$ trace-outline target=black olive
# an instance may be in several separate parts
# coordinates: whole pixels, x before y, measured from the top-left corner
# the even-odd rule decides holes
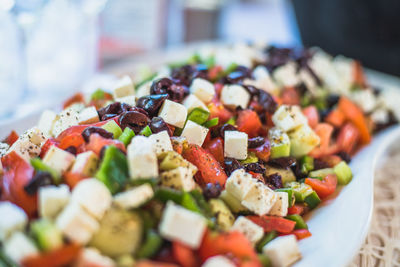
[[[324,161],[323,161],[319,159],[315,158],[314,161],[314,170],[318,170],[328,168],[330,167],[330,165]]]
[[[344,151],[341,151],[338,153],[337,154],[341,159],[347,163],[350,163],[351,159],[351,157],[348,153]]]
[[[52,177],[50,173],[46,172],[38,171],[36,174],[28,183],[24,188],[25,192],[29,195],[35,195],[40,187],[53,184],[52,183]]]
[[[77,148],[74,146],[70,146],[64,150],[76,156],[77,154]]]
[[[259,147],[265,143],[265,138],[264,138],[260,136],[252,138],[250,138],[248,140],[248,148],[255,148]]]
[[[233,172],[237,169],[243,168],[243,167],[239,161],[233,158],[226,158],[224,159],[225,167],[226,168],[224,168],[227,175],[230,176],[232,172]]]
[[[188,89],[185,85],[181,84],[177,84],[173,82],[173,80],[166,78],[161,78],[161,79],[154,81],[151,87],[150,91],[151,95],[168,94],[168,99],[169,99],[176,102],[181,102],[186,94],[188,93]]]
[[[265,173],[266,170],[264,166],[263,167],[260,163],[256,162],[258,163],[250,163],[245,165],[245,170],[248,172],[261,173],[261,174]]]
[[[278,168],[288,169],[296,165],[297,163],[296,159],[293,157],[281,157],[280,158],[270,159],[267,164]]]
[[[221,185],[217,182],[218,183],[208,183],[203,190],[203,194],[204,196],[207,200],[213,198],[218,198],[221,193],[222,189]]]
[[[225,131],[237,131],[237,128],[234,126],[230,124],[225,124],[221,126],[219,133],[222,138],[224,138],[225,134]]]
[[[98,112],[99,116],[102,121],[109,119],[118,115],[131,109],[131,106],[125,103],[115,102],[114,102],[105,107],[98,110]]]
[[[265,181],[267,185],[269,185],[270,188],[273,189],[283,188],[282,178],[280,174],[276,173],[270,175],[266,177],[265,176]]]
[[[259,93],[258,98],[258,102],[263,108],[263,110],[269,113],[273,114],[276,110],[278,106],[278,105],[272,96],[268,93],[263,90],[260,90]]]
[[[96,133],[103,137],[107,139],[113,139],[113,133],[109,132],[104,129],[100,127],[90,126],[92,127],[87,127],[81,134],[85,141],[86,142],[88,143],[90,139],[90,135]]]
[[[127,127],[131,128],[135,133],[136,134],[138,134],[150,121],[149,117],[145,114],[141,112],[137,111],[128,111],[120,115],[119,121],[121,128],[124,129]]]
[[[155,116],[163,103],[168,97],[168,94],[161,94],[157,95],[151,95],[142,97],[138,99],[137,103],[137,107],[144,109],[150,116]]]
[[[158,133],[166,130],[171,137],[172,135],[172,134],[168,126],[165,122],[161,117],[153,117],[151,121],[149,126],[153,134],[154,133]]]

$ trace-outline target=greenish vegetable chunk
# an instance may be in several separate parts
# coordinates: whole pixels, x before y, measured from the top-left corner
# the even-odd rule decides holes
[[[278,236],[278,235],[276,231],[272,231],[270,232],[265,234],[261,240],[257,243],[256,248],[258,252],[262,252],[263,247],[271,241]]]
[[[313,209],[318,206],[321,202],[321,201],[316,192],[314,190],[313,192],[304,198],[304,201],[310,209]]]
[[[143,258],[147,258],[151,257],[157,253],[161,247],[163,242],[162,238],[153,230],[152,231],[151,229],[147,231],[146,236],[144,242],[140,248],[138,250],[136,254],[136,258],[140,259]]]
[[[37,243],[39,248],[43,251],[50,251],[58,248],[63,245],[63,236],[60,230],[50,221],[45,219],[41,219],[32,223],[30,229],[33,237]]]
[[[292,182],[285,185],[291,188],[293,190],[296,201],[301,203],[304,202],[304,201],[306,197],[314,192],[312,188],[308,185],[303,183],[296,182]]]
[[[258,254],[258,258],[260,261],[262,266],[264,267],[268,267],[272,266],[271,262],[267,255],[260,253],[262,254]]]
[[[296,222],[295,229],[308,229],[308,227],[307,225],[301,216],[297,214],[294,214],[286,216],[287,219],[291,220]]]
[[[130,143],[132,139],[135,135],[134,131],[128,127],[127,126],[119,137],[119,141],[123,142],[126,147]]]
[[[209,128],[214,127],[214,126],[218,125],[219,122],[219,118],[217,117],[215,118],[214,118],[205,122],[203,126]]]
[[[314,167],[314,158],[313,158],[309,156],[304,156],[301,160],[300,162],[301,166],[301,171],[303,174],[307,174],[312,171],[313,171]]]
[[[267,165],[266,171],[266,175],[268,176],[277,173],[281,176],[282,180],[282,183],[285,185],[287,183],[296,181],[296,178],[292,170],[290,169],[279,169],[274,167],[268,166]]]
[[[191,211],[202,214],[201,208],[200,208],[195,199],[189,192],[183,192],[183,194],[182,199],[180,204],[185,208]]]
[[[200,125],[202,125],[208,120],[210,113],[207,111],[203,109],[199,108],[194,108],[189,114],[187,118],[187,120],[193,121],[194,122]]]
[[[258,158],[254,152],[249,152],[247,158],[245,160],[241,160],[239,161],[243,164],[256,163],[258,162]]]
[[[209,203],[213,216],[215,216],[217,225],[223,230],[229,230],[232,226],[234,224],[235,218],[230,210],[224,202],[220,199],[211,199],[210,198]]]
[[[336,165],[333,169],[333,170],[337,177],[338,184],[342,185],[346,185],[351,181],[353,176],[351,168],[349,167],[345,161],[342,161]]]
[[[328,175],[331,174],[335,174],[334,170],[331,168],[324,168],[326,169],[322,169],[310,172],[309,175],[310,178],[318,178],[322,180],[324,178]]]
[[[178,204],[181,204],[182,202],[183,196],[183,192],[167,187],[160,187],[155,190],[155,194],[154,198],[163,202],[166,202],[170,200]]]
[[[122,133],[122,129],[120,127],[114,120],[111,120],[102,126],[100,127],[102,128],[109,132],[113,133],[114,140],[120,137]]]
[[[100,88],[98,89],[92,93],[90,99],[93,100],[101,100],[105,98],[105,92],[101,89]]]
[[[149,126],[145,126],[147,127],[143,128],[139,134],[142,135],[146,136],[147,137],[151,135],[152,133],[152,132]]]
[[[36,171],[49,172],[55,184],[59,184],[61,181],[61,177],[59,173],[54,169],[46,164],[39,158],[32,158],[30,161],[31,164]]]
[[[225,124],[235,125],[236,123],[236,118],[235,117],[231,117]]]
[[[248,209],[244,207],[238,199],[225,190],[224,189],[221,193],[220,197],[228,206],[231,210],[232,211],[236,213],[242,212],[246,212],[247,210]]]
[[[101,181],[105,184],[112,194],[116,193],[123,189],[128,180],[129,174],[127,161],[126,157],[119,149],[114,146],[109,146],[105,151],[104,156],[99,169],[96,174],[95,177]]]
[[[188,167],[189,165],[187,161],[178,153],[174,151],[167,151],[169,152],[165,152],[161,155],[160,155],[159,159],[161,159],[160,168],[160,170],[165,171],[167,171],[175,169],[179,167]]]

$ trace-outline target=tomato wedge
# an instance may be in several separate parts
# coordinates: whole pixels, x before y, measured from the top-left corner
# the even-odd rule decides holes
[[[58,249],[45,253],[33,256],[30,256],[22,260],[22,266],[27,267],[58,267],[65,266],[71,263],[78,258],[81,248],[78,244],[70,244],[62,247]]]
[[[249,137],[253,137],[258,136],[259,131],[262,125],[262,124],[256,112],[252,110],[246,109],[247,110],[242,110],[238,112],[238,117],[236,123],[239,131],[247,133]]]
[[[246,217],[255,223],[263,228],[265,232],[269,232],[274,230],[281,233],[289,233],[293,231],[296,224],[296,222],[281,217],[271,216],[266,215],[262,216],[251,215]]]
[[[301,215],[302,215],[305,213],[306,209],[307,208],[303,205],[297,204],[294,205],[292,207],[288,208],[288,215],[296,214]]]
[[[339,134],[337,138],[337,144],[340,151],[344,151],[347,153],[351,154],[356,146],[358,142],[360,134],[359,133],[358,129],[350,122],[348,122],[341,128]]]
[[[311,151],[310,155],[317,158],[327,155],[331,155],[332,154],[337,153],[337,147],[335,144],[331,145],[331,138],[334,129],[333,126],[327,123],[320,123],[314,129],[315,133],[319,136],[320,140],[320,145],[317,147],[312,151]]]
[[[218,117],[219,119],[219,125],[221,125],[227,121],[233,116],[232,112],[231,112],[227,109],[224,106],[217,98],[215,98],[208,104],[209,112],[210,110],[210,115],[209,119],[210,119]]]
[[[315,128],[318,125],[319,121],[320,120],[318,111],[316,107],[314,106],[310,106],[305,108],[302,110],[303,113],[306,117],[308,121],[308,123],[311,128]]]
[[[187,148],[184,148],[182,155],[184,158],[193,164],[198,168],[198,173],[196,174],[196,178],[199,184],[204,185],[208,183],[214,183],[218,182],[220,185],[224,186],[226,179],[227,181],[227,176],[221,166],[211,153],[208,152],[199,146],[194,144],[189,144]]]
[[[196,253],[191,249],[183,244],[179,242],[173,242],[172,245],[172,252],[175,259],[182,267],[194,267],[199,266],[198,259],[197,261]]]
[[[223,166],[224,162],[224,142],[222,138],[220,137],[219,137],[212,139],[212,140],[204,145],[204,149],[208,152],[212,154],[216,160],[220,163],[221,166]]]
[[[10,201],[22,208],[26,212],[28,216],[32,218],[36,214],[37,208],[37,196],[35,195],[32,196],[27,194],[24,188],[33,177],[34,173],[34,168],[26,161],[14,151],[12,151],[6,155],[1,159],[2,161],[4,171],[3,178],[1,181],[1,193],[2,191],[1,199]]]
[[[319,197],[321,198],[325,198],[330,195],[334,193],[337,185],[337,179],[336,175],[332,174],[325,176],[322,181],[318,179],[311,178],[307,178],[305,179],[305,183],[311,186],[313,190],[315,190]]]
[[[19,136],[14,130],[12,131],[11,131],[9,135],[5,138],[4,142],[8,144],[10,146],[11,146],[15,143],[14,142],[18,140]]]
[[[88,178],[90,178],[80,173],[75,173],[67,171],[63,175],[64,182],[69,186],[71,190],[82,180]]]
[[[324,118],[325,122],[329,123],[337,128],[341,127],[345,121],[345,117],[343,113],[338,109],[334,109]]]
[[[89,142],[86,146],[86,151],[89,150],[93,151],[95,153],[99,156],[102,148],[105,146],[113,145],[119,149],[124,152],[126,152],[126,150],[125,146],[121,141],[110,139],[103,138],[103,137],[96,133],[90,135]]]
[[[299,105],[300,103],[300,95],[298,91],[293,87],[286,87],[282,92],[280,98],[282,102],[282,104],[293,105]]]
[[[339,101],[338,106],[339,110],[344,114],[347,120],[351,121],[358,130],[360,135],[360,140],[362,144],[366,144],[370,142],[371,140],[371,135],[368,126],[367,120],[362,111],[357,105],[347,98],[345,97],[341,97]]]

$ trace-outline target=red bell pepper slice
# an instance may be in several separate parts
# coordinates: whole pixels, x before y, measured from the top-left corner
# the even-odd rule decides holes
[[[195,251],[190,248],[179,242],[173,242],[172,245],[172,252],[175,259],[182,267],[194,267],[199,266],[199,264]]]
[[[329,123],[335,127],[337,128],[341,127],[344,123],[345,121],[345,117],[343,113],[338,109],[334,109],[324,118],[325,122]]]
[[[316,192],[321,199],[326,197],[334,193],[337,185],[337,179],[336,175],[332,174],[325,176],[322,181],[318,179],[311,178],[307,178],[305,179],[305,183],[311,186],[314,191],[316,191]]]
[[[214,156],[214,157],[220,164],[222,167],[224,164],[224,142],[222,138],[220,137],[218,137],[213,139],[209,142],[205,143],[204,148],[205,150]]]
[[[281,233],[289,233],[293,231],[296,224],[296,222],[281,217],[271,216],[266,215],[262,216],[251,215],[246,217],[255,223],[263,228],[265,232],[269,232],[274,230]]]
[[[347,152],[349,154],[351,154],[356,146],[358,142],[360,135],[358,128],[355,126],[350,122],[348,122],[341,128],[337,138],[337,143],[339,150]]]
[[[280,236],[289,235],[293,234],[293,236],[294,234],[297,240],[301,240],[309,237],[312,236],[311,232],[307,229],[297,229],[292,232],[288,234],[280,234]]]
[[[352,67],[353,71],[353,77],[354,83],[364,88],[366,87],[366,80],[362,66],[360,62],[358,61],[353,61]]]
[[[307,208],[303,205],[300,204],[296,204],[288,208],[288,215],[296,214],[300,215],[303,215],[305,213],[306,209]]]
[[[28,216],[32,218],[36,214],[37,208],[37,196],[35,195],[32,196],[27,194],[24,188],[33,177],[34,173],[34,168],[26,161],[14,151],[12,151],[6,155],[1,159],[2,161],[4,171],[3,178],[1,181],[1,200],[7,200],[19,206],[26,212]]]
[[[22,267],[36,267],[38,266],[43,267],[58,267],[65,266],[71,263],[78,258],[81,248],[78,244],[70,244],[62,247],[58,249],[45,253],[33,256],[28,256],[22,260]]]
[[[311,128],[315,128],[318,124],[320,120],[318,111],[316,107],[314,106],[310,106],[305,108],[302,110],[303,113],[306,117],[308,121],[308,123]]]
[[[260,128],[261,128],[262,124],[256,112],[252,110],[246,109],[247,110],[242,110],[238,112],[238,117],[236,121],[237,128],[239,131],[247,133],[249,137],[253,137],[258,136]]]
[[[66,100],[63,104],[63,109],[65,109],[73,104],[78,103],[83,103],[85,102],[85,98],[83,94],[79,92],[75,94]]]
[[[18,140],[19,136],[14,130],[12,131],[11,131],[9,135],[5,138],[4,142],[8,144],[10,146],[11,146],[15,143],[14,142]]]
[[[208,152],[199,146],[194,144],[189,144],[188,147],[183,149],[182,156],[187,160],[193,164],[198,168],[198,172],[196,175],[197,182],[202,185],[209,183],[218,183],[223,187],[227,179],[227,176],[221,166],[211,153]]]

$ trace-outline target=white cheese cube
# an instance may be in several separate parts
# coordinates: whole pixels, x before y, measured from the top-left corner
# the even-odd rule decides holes
[[[255,181],[255,179],[248,173],[246,173],[244,169],[238,169],[231,173],[231,174],[227,180],[225,186],[226,191],[227,191],[233,196],[240,201],[241,201],[246,193],[247,193],[251,186]]]
[[[144,184],[139,186],[117,194],[114,197],[114,203],[121,207],[125,209],[131,209],[138,208],[149,200],[154,196],[154,192],[152,188],[149,184]]]
[[[247,192],[243,197],[241,204],[248,209],[256,214],[260,216],[267,214],[275,204],[277,197],[274,191],[269,188],[260,182],[257,182],[252,184],[250,188]]]
[[[267,255],[270,260],[271,260],[272,266],[286,267],[291,265],[297,261],[301,258],[301,254],[297,242],[295,235],[288,235],[286,236],[281,236],[274,239],[263,247],[263,253]]]
[[[150,91],[152,83],[152,81],[149,81],[145,83],[140,86],[139,87],[137,90],[136,94],[137,98],[141,98],[141,97],[150,95]]]
[[[54,123],[57,117],[57,115],[54,111],[50,110],[45,110],[41,115],[41,116],[38,123],[38,127],[43,133],[46,137],[50,137],[53,135],[51,134],[53,127]]]
[[[52,219],[56,217],[67,204],[70,198],[70,193],[69,189],[67,185],[62,185],[58,186],[51,186],[39,187],[38,202],[39,215],[44,218]]]
[[[281,129],[286,132],[295,128],[301,125],[306,124],[308,123],[307,119],[303,114],[299,106],[281,105],[275,112],[272,117],[272,121],[274,122],[275,126]]]
[[[203,263],[202,267],[234,267],[236,266],[231,260],[224,256],[220,255],[216,256],[214,256],[209,258]]]
[[[75,203],[71,203],[63,210],[56,220],[56,225],[63,233],[67,238],[73,242],[84,245],[88,243],[92,237],[95,232],[99,229],[99,223],[92,217],[87,213],[84,210],[79,204]]]
[[[95,107],[93,106],[91,106],[86,108],[81,111],[80,112],[78,116],[78,123],[81,125],[86,124],[90,124],[94,123],[99,122],[99,116]]]
[[[383,124],[388,122],[389,120],[389,114],[388,110],[381,108],[380,108],[376,110],[371,114],[371,119],[376,123],[381,123]]]
[[[162,173],[161,176],[161,183],[162,185],[181,190],[188,191],[195,189],[196,185],[196,184],[193,178],[193,171],[191,168],[183,167],[178,167],[178,168],[168,171]]]
[[[182,132],[181,136],[186,138],[189,143],[199,145],[197,146],[202,146],[203,143],[209,131],[209,129],[198,124],[192,121],[188,120]]]
[[[89,177],[94,175],[97,169],[98,164],[99,162],[99,158],[95,153],[91,151],[89,151],[82,153],[78,154],[72,167],[71,170],[72,173],[79,173]]]
[[[71,199],[71,203],[77,203],[83,207],[89,214],[99,220],[103,217],[104,214],[111,205],[112,201],[112,196],[110,192],[106,186],[102,182],[95,178],[91,178],[89,179],[85,179],[79,182],[74,188],[72,192]]]
[[[44,135],[40,130],[39,128],[35,127],[34,127],[22,134],[17,140],[9,149],[7,153],[9,153],[13,151],[17,152],[22,158],[28,161],[29,161],[31,157],[35,157],[39,155],[41,151],[41,147],[42,145],[46,140],[45,136]]]
[[[302,69],[299,72],[299,79],[304,83],[306,87],[311,93],[315,94],[317,89],[317,84],[315,80],[312,76],[308,70]]]
[[[297,67],[295,63],[293,62],[289,62],[284,65],[281,66],[274,70],[273,75],[274,78],[277,82],[286,87],[290,87],[298,85],[300,82],[300,80],[297,74]]]
[[[149,178],[153,178],[158,176],[158,163],[157,156],[155,152],[154,145],[152,141],[146,137],[142,136],[136,136],[132,139],[131,144],[127,147],[127,154],[129,170],[131,179]]]
[[[61,175],[61,174],[69,169],[74,162],[75,161],[75,157],[74,155],[55,146],[51,146],[51,147],[48,151],[43,159],[43,162],[52,168],[56,171]]]
[[[284,217],[287,215],[288,211],[289,201],[287,192],[275,192],[275,194],[277,197],[276,201],[274,205],[269,212],[269,215]]]
[[[246,133],[237,131],[225,131],[224,146],[224,156],[227,157],[235,158],[236,159],[243,160],[247,158],[248,150],[248,136]]]
[[[244,234],[245,236],[253,245],[257,243],[263,237],[264,233],[264,229],[250,220],[243,216],[239,216],[235,221],[233,225],[230,229],[230,231],[238,231]]]
[[[79,124],[79,112],[82,110],[79,110],[78,106],[71,106],[64,110],[58,115],[53,127],[52,132],[52,134],[56,137],[62,132],[67,129],[71,127]]]
[[[7,201],[3,201],[5,202],[0,202],[0,241],[6,240],[13,232],[18,231],[23,231],[27,223],[28,219],[26,213],[19,206],[15,205]]]
[[[364,89],[355,91],[351,94],[351,98],[365,113],[369,113],[374,110],[377,105],[377,99],[372,90],[373,89]]]
[[[99,250],[98,250],[94,248],[90,247],[88,248],[84,248],[79,255],[79,257],[74,265],[76,267],[113,267],[117,266],[113,259],[109,257],[102,255]]]
[[[236,109],[238,107],[242,107],[240,108],[246,109],[250,100],[250,95],[249,93],[243,86],[239,85],[225,85],[222,90],[221,95],[221,102],[226,106],[232,109]]]
[[[173,149],[170,137],[167,131],[166,130],[155,134],[150,135],[148,138],[153,142],[153,146],[155,150],[156,154],[158,154],[169,151],[172,151]]]
[[[136,98],[133,94],[133,96],[128,96],[117,98],[114,100],[117,102],[123,103],[127,104],[131,106],[136,106]]]
[[[165,100],[161,108],[160,109],[158,116],[164,119],[165,122],[174,126],[181,128],[183,128],[184,125],[186,120],[187,114],[187,109],[182,105],[178,103],[171,101],[167,99],[168,100]]]
[[[200,108],[204,110],[209,111],[209,110],[205,104],[195,95],[193,94],[189,94],[183,101],[182,103],[186,108],[189,114],[193,109],[197,108]]]
[[[206,103],[210,102],[213,98],[215,94],[215,90],[214,85],[210,82],[204,79],[200,78],[195,78],[192,82],[191,86],[190,87],[190,92],[195,95],[202,101]]]
[[[0,158],[7,154],[8,151],[10,147],[7,143],[0,142]]]
[[[118,81],[117,82],[112,89],[113,91],[113,95],[115,99],[127,96],[131,96],[135,94],[134,86],[132,81],[130,77],[127,75],[125,75]]]
[[[33,256],[39,253],[39,252],[34,243],[31,239],[30,239],[24,234],[20,232],[15,232],[11,237],[4,245],[4,251],[7,256],[16,263],[20,264],[23,259],[29,256]]]
[[[173,241],[177,241],[181,242],[189,247],[193,249],[197,249],[200,245],[205,231],[207,227],[206,219],[197,213],[188,210],[169,201],[166,206],[164,210],[159,229],[161,236],[168,240]]]

